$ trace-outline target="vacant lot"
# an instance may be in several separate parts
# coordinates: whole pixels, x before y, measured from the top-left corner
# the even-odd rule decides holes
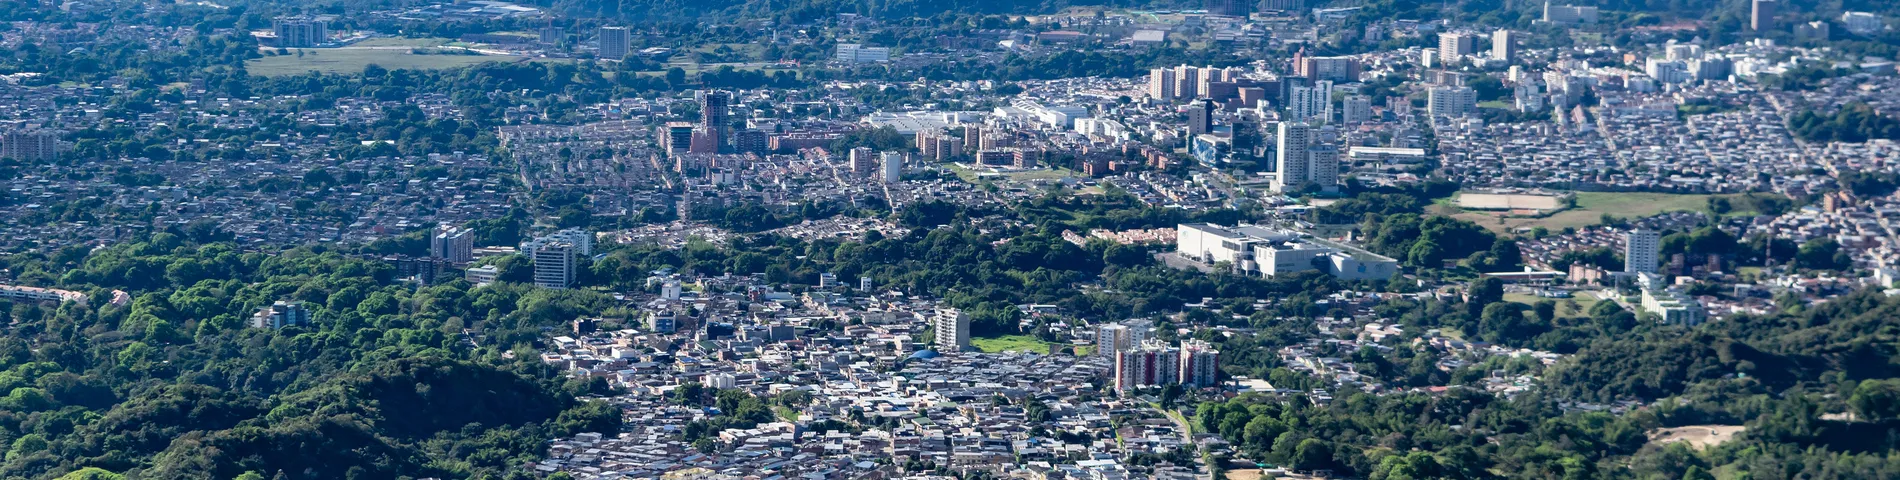
[[[1454,203],[1461,208],[1484,210],[1540,210],[1544,211],[1555,210],[1563,207],[1562,199],[1557,196],[1521,194],[1489,194],[1470,193],[1458,195]]]
[[[1728,441],[1747,428],[1743,426],[1713,425],[1699,425],[1660,429],[1649,434],[1650,443],[1659,445],[1677,442],[1687,442],[1690,447],[1699,450]]]
[[[1000,170],[987,167],[980,167],[973,169],[961,164],[953,164],[948,167],[963,181],[974,184],[979,183],[981,178],[999,178],[1012,181],[1048,180],[1066,178],[1076,176],[1075,172],[1067,169],[1057,168],[1018,170]]]
[[[1706,211],[1708,198],[1716,195],[1613,192],[1578,192],[1577,207],[1539,218],[1509,215],[1503,212],[1459,211],[1462,209],[1448,209],[1443,206],[1433,206],[1434,211],[1442,214],[1449,213],[1458,218],[1471,221],[1494,231],[1507,233],[1520,228],[1544,227],[1555,233],[1567,227],[1580,228],[1600,223],[1603,213],[1621,217],[1645,217],[1671,211]],[[1468,195],[1460,195],[1461,202]],[[1720,195],[1726,197],[1735,197],[1735,195]]]
[[[402,69],[423,70],[459,68],[489,62],[508,62],[529,61],[528,57],[501,55],[443,55],[439,54],[419,55],[411,52],[416,48],[440,47],[447,42],[442,39],[369,39],[351,46],[334,48],[289,49],[287,55],[267,56],[246,61],[246,70],[253,75],[270,76],[296,75],[312,71],[349,74],[361,72],[366,66],[374,64],[390,70]],[[550,61],[544,58],[533,61]]]

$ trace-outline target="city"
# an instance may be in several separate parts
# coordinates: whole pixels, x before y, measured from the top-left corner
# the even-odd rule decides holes
[[[0,479],[961,479],[1886,478],[1900,475],[1900,342],[1900,93],[1900,6],[1863,2],[1354,2],[1319,0],[868,2],[346,2],[76,0],[10,4],[0,31],[0,454]]]

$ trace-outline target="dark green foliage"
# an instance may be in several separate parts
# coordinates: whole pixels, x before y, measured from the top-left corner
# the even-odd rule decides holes
[[[1790,131],[1800,139],[1812,142],[1828,142],[1832,141],[1858,143],[1873,139],[1900,139],[1900,121],[1879,113],[1867,104],[1858,102],[1845,105],[1830,115],[1806,111],[1798,113],[1789,119]]]

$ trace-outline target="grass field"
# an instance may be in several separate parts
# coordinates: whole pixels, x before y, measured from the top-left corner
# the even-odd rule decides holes
[[[1030,352],[1041,354],[1048,354],[1050,350],[1050,345],[1033,337],[1022,335],[1012,335],[992,338],[971,338],[972,346],[986,353],[996,353],[1009,351]]]
[[[969,168],[959,164],[953,164],[948,167],[963,181],[974,184],[979,183],[981,178],[999,178],[1010,181],[1048,180],[1075,177],[1076,173],[1068,169],[1059,168],[1039,169],[1023,171],[999,172],[993,173]]]
[[[522,57],[475,55],[415,55],[404,49],[362,49],[341,48],[337,49],[302,49],[304,56],[295,55],[296,49],[291,55],[269,56],[246,61],[246,70],[253,75],[272,76],[295,75],[314,70],[325,73],[360,73],[369,65],[374,64],[390,70],[401,69],[423,70],[459,68],[492,61],[520,61]]]
[[[1508,293],[1504,294],[1504,300],[1529,305],[1545,300],[1555,301],[1557,305],[1557,314],[1565,316],[1587,316],[1591,308],[1601,300],[1586,292],[1577,292],[1570,298],[1565,299],[1540,297],[1532,294],[1516,293]],[[1567,302],[1575,301],[1578,307],[1574,310],[1566,307]]]
[[[1576,192],[1577,207],[1539,218],[1506,216],[1500,221],[1498,212],[1459,211],[1441,204],[1431,207],[1436,212],[1471,221],[1496,232],[1507,233],[1519,228],[1544,227],[1555,233],[1567,227],[1581,228],[1600,223],[1603,213],[1619,217],[1644,217],[1672,211],[1707,211],[1707,199],[1715,195],[1618,192]],[[1726,197],[1735,197],[1739,195],[1720,195]],[[1748,212],[1730,212],[1731,215]]]

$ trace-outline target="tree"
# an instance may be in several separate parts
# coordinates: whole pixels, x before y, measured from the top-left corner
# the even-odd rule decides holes
[[[1881,421],[1900,418],[1900,380],[1882,379],[1878,380],[1866,380],[1859,383],[1848,400],[1848,404],[1859,418],[1870,421]]]

